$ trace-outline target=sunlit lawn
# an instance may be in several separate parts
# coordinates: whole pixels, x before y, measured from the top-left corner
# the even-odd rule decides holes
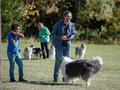
[[[9,63],[7,59],[6,52],[7,43],[3,43],[2,46],[2,68],[2,89],[5,90],[120,90],[120,45],[98,45],[88,44],[87,46],[87,50],[85,56],[85,58],[89,59],[93,57],[91,56],[95,56],[98,55],[102,57],[104,61],[104,64],[101,70],[94,78],[92,82],[90,87],[87,87],[84,81],[80,79],[77,84],[73,85],[74,84],[69,84],[67,85],[62,82],[62,77],[60,72],[60,75],[58,83],[53,83],[53,74],[54,60],[42,60],[44,59],[38,60],[23,60],[24,66],[24,78],[28,80],[28,82],[27,83],[23,83],[19,82],[11,83],[9,81]],[[40,46],[39,42],[38,42],[31,39],[29,40],[22,40],[21,43],[21,56],[24,48],[24,47],[28,46],[32,44],[36,45],[38,47]],[[74,51],[75,46],[79,45],[79,43],[74,43],[73,41],[72,52],[72,58],[76,59],[75,58]],[[17,66],[15,66],[15,77],[17,81],[18,79],[18,75]]]

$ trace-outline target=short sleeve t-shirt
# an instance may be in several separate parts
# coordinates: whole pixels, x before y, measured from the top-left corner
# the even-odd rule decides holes
[[[19,36],[14,35],[13,33],[9,32],[8,35],[8,41],[7,52],[15,53],[19,52]],[[15,40],[16,42],[14,45],[12,42],[12,40]]]

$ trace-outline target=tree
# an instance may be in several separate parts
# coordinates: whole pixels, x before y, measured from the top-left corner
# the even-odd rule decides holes
[[[80,30],[79,37],[85,40],[86,39],[92,41],[90,40],[95,41],[99,43],[107,43],[107,41],[113,42],[115,37],[116,38],[119,40],[118,35],[116,37],[116,29],[119,30],[118,27],[119,27],[116,20],[118,19],[114,17],[113,9],[115,6],[115,4],[113,0],[86,0],[86,4],[84,6],[86,7],[81,7],[80,11],[78,12],[77,19],[78,17],[77,22],[77,28]]]
[[[20,21],[21,13],[20,12],[23,5],[23,3],[18,1],[19,0],[2,0],[1,3],[1,8],[2,6],[1,10],[1,14],[2,20],[1,19],[2,25],[1,24],[2,28],[2,40],[5,40],[7,36],[7,34],[10,30],[10,27],[12,23],[16,23]]]

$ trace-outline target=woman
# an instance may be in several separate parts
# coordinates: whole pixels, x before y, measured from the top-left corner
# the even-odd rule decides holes
[[[39,36],[41,44],[41,47],[43,55],[43,59],[49,58],[49,52],[48,45],[50,41],[50,34],[49,30],[46,26],[45,27],[43,23],[39,22],[37,26],[38,26],[39,32]]]

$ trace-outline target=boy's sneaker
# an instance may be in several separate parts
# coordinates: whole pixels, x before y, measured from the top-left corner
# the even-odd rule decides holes
[[[14,79],[10,79],[10,82],[16,82],[16,80]]]

